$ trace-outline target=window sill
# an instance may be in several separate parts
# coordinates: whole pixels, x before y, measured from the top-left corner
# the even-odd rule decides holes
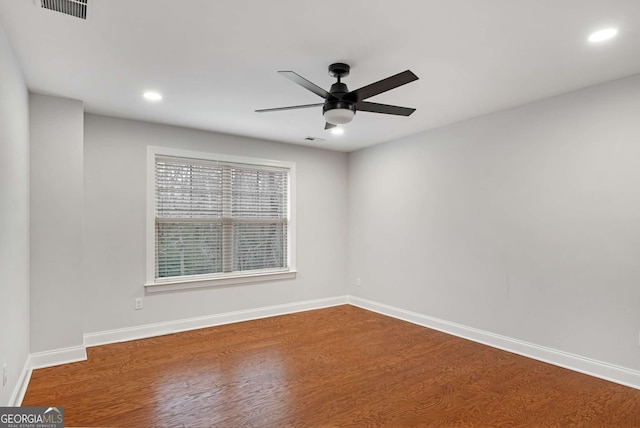
[[[238,275],[215,278],[194,278],[188,279],[170,280],[159,282],[145,283],[145,290],[150,293],[156,292],[181,290],[197,288],[211,287],[229,285],[289,279],[295,279],[297,271],[293,270],[287,271],[265,272],[242,275]]]

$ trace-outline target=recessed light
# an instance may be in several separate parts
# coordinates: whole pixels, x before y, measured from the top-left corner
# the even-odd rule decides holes
[[[588,40],[591,42],[599,42],[610,39],[616,36],[618,32],[618,30],[614,28],[609,28],[601,30],[600,30],[593,33],[589,36]]]
[[[155,91],[144,91],[143,96],[146,100],[156,102],[161,101],[163,97],[162,96],[159,92]]]
[[[338,127],[331,129],[331,133],[334,135],[340,135],[344,134],[344,130],[345,129]]]

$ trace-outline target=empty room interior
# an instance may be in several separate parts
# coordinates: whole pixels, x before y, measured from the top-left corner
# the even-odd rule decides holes
[[[0,404],[3,414],[37,407],[58,413],[65,426],[277,427],[288,426],[640,426],[640,2],[636,0],[463,0],[337,1],[0,0]]]

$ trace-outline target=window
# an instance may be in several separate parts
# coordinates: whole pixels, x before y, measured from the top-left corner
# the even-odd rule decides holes
[[[147,287],[188,282],[217,281],[224,284],[291,277],[296,273],[293,267],[293,213],[291,202],[295,165],[287,163],[154,148],[149,148],[149,169],[153,171],[153,179],[150,183],[150,197],[148,238]],[[180,286],[169,289],[185,288]]]

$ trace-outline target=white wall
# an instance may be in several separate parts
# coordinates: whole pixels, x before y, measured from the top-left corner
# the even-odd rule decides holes
[[[85,174],[85,227],[84,258],[86,277],[85,332],[89,333],[159,322],[321,298],[345,295],[347,224],[347,155],[342,153],[155,124],[106,117],[88,114],[85,118],[84,170]],[[297,162],[297,279],[289,280],[158,293],[144,294],[145,270],[146,168],[146,150],[149,145],[267,159]],[[134,311],[135,297],[144,297],[144,310]]]
[[[640,369],[640,121],[640,76],[635,76],[493,114],[352,153],[349,158],[349,288],[351,294],[412,311],[637,370]],[[362,287],[355,287],[355,278],[361,277]]]
[[[19,65],[3,30],[0,25],[0,406],[8,405],[16,387],[29,353],[29,125],[27,88]],[[3,363],[7,363],[8,375],[8,383],[2,388],[1,373]]]
[[[83,104],[79,101],[50,96],[31,94],[29,101],[30,112],[31,162],[31,222],[31,353],[82,345],[84,292],[82,271],[83,195]]]

